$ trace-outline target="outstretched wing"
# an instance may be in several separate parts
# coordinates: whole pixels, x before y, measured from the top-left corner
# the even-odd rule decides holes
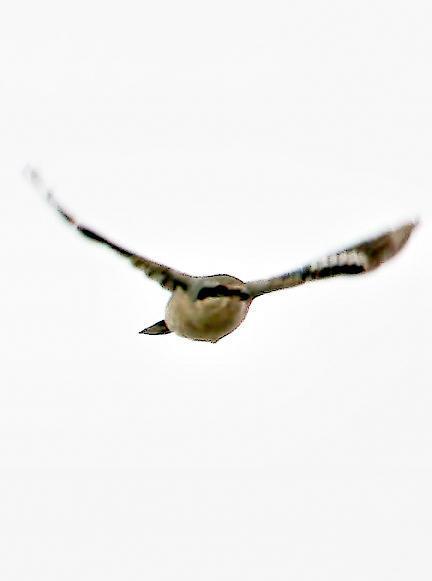
[[[408,222],[400,227],[368,240],[354,245],[344,250],[335,253],[302,268],[273,278],[249,282],[246,286],[252,297],[255,297],[270,292],[296,286],[306,282],[341,275],[347,275],[364,273],[372,271],[391,258],[401,250],[409,238],[418,222]]]
[[[54,197],[52,192],[45,185],[39,174],[34,169],[26,169],[26,174],[30,181],[49,203],[60,215],[65,220],[84,236],[94,241],[98,242],[107,246],[128,259],[137,268],[143,271],[150,278],[156,281],[165,289],[172,291],[179,287],[187,290],[191,276],[180,272],[136,254],[118,245],[91,229],[77,222],[74,217],[61,206]]]

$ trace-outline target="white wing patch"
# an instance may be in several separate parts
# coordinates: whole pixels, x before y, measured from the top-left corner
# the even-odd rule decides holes
[[[309,269],[314,272],[318,272],[328,268],[332,269],[336,267],[355,266],[362,267],[363,270],[367,270],[369,261],[365,253],[354,250],[349,251],[345,251],[325,257],[311,264]]]

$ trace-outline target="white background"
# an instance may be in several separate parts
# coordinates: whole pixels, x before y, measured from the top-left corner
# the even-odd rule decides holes
[[[432,42],[429,1],[181,2],[12,2],[2,10],[0,22],[0,212],[1,228],[0,571],[1,581],[116,580],[275,580],[430,580],[432,576],[432,385],[429,358],[431,344]],[[197,343],[173,336],[138,336],[138,330],[162,318],[168,294],[119,257],[77,236],[35,195],[19,173],[27,161],[39,168],[67,207],[88,224],[148,256],[196,275],[226,272],[247,280],[283,272],[405,219],[420,216],[423,224],[399,257],[372,275],[331,280],[263,297],[254,304],[243,327],[216,345]]]

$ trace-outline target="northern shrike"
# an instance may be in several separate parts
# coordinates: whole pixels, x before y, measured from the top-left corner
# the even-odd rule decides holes
[[[180,336],[199,341],[216,342],[236,329],[243,321],[253,300],[258,296],[274,291],[293,287],[311,281],[341,275],[351,275],[369,272],[374,270],[400,251],[406,243],[417,223],[413,221],[405,223],[399,227],[349,247],[296,270],[274,277],[245,283],[238,278],[228,275],[194,276],[178,271],[143,257],[120,246],[91,229],[81,224],[57,202],[51,191],[45,185],[38,173],[32,169],[27,169],[26,174],[31,182],[59,214],[81,234],[94,241],[104,244],[126,258],[136,267],[172,294],[166,308],[165,318],[140,332],[149,335],[159,335],[173,332]]]

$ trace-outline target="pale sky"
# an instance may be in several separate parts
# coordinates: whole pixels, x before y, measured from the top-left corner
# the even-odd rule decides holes
[[[16,2],[2,9],[0,24],[0,202],[3,280],[0,386],[0,578],[4,581],[186,580],[191,581],[323,581],[430,581],[432,574],[432,381],[431,364],[432,67],[431,6],[427,1],[319,2],[176,2]],[[88,225],[148,257],[193,274],[229,273],[245,280],[281,273],[416,216],[422,224],[400,256],[370,275],[323,281],[256,299],[243,326],[215,345],[193,342],[174,336],[142,336],[137,331],[163,318],[169,294],[113,253],[81,238],[63,223],[26,183],[20,172],[27,162],[38,168],[66,207]]]

